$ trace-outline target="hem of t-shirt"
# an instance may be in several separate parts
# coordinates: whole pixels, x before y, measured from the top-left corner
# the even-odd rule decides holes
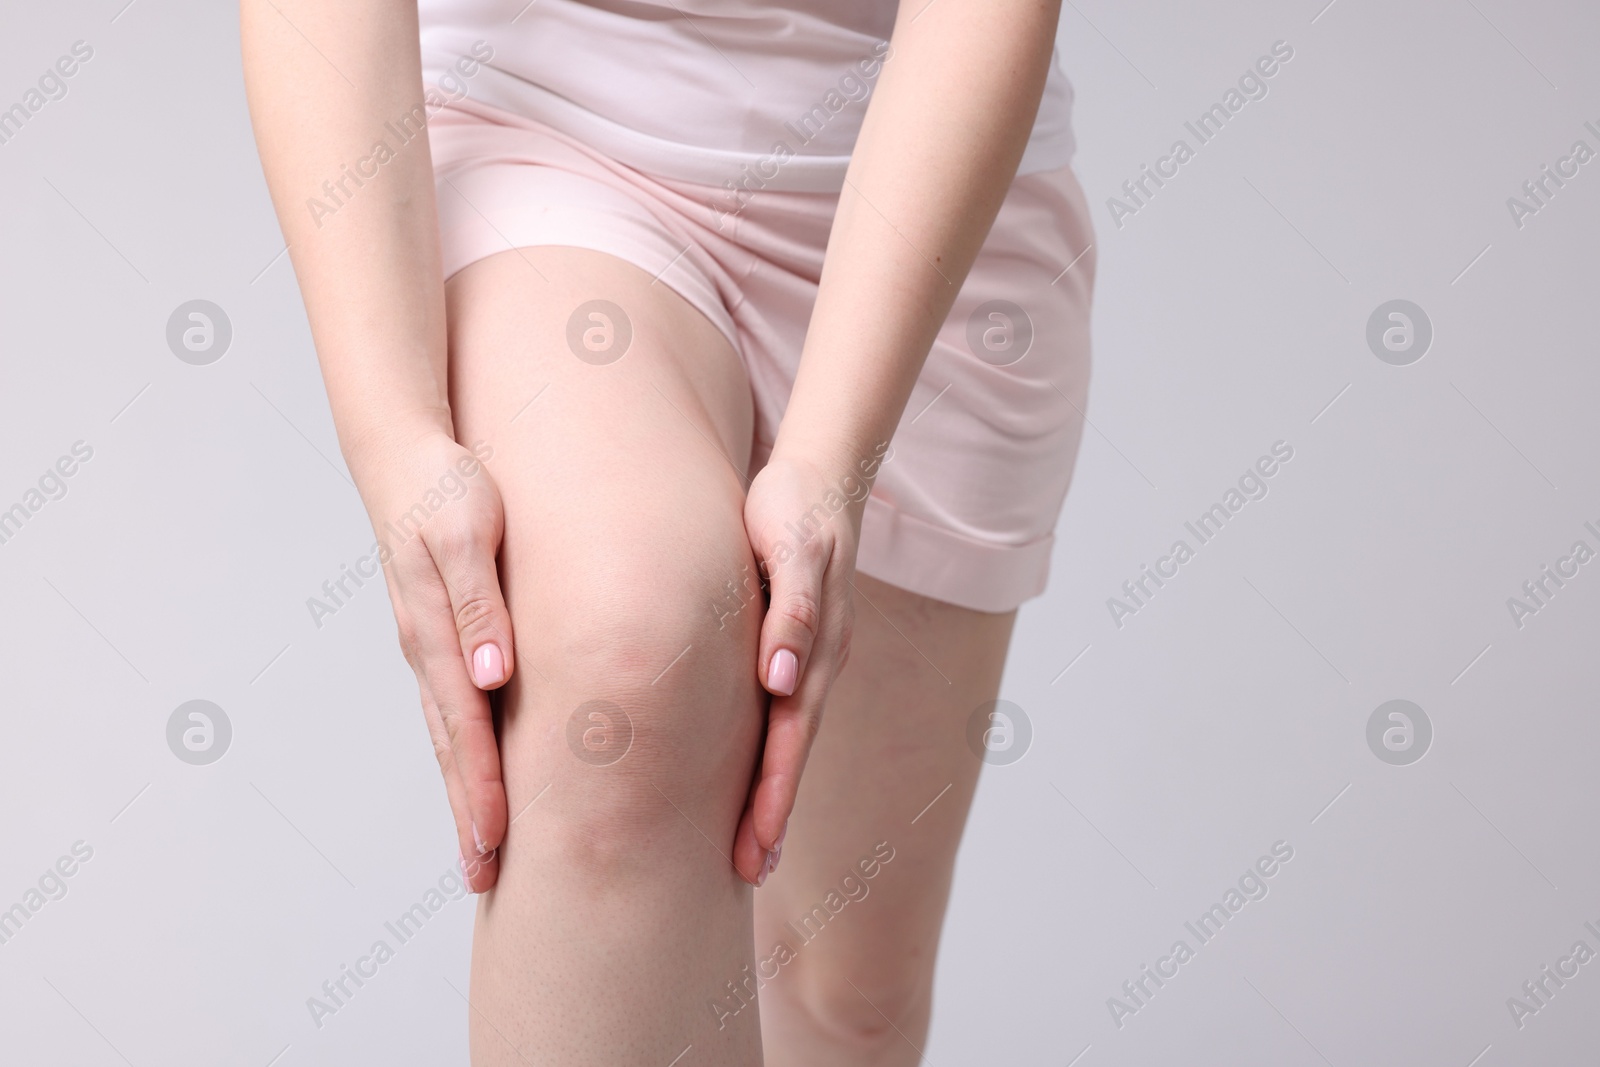
[[[662,178],[722,188],[726,183],[747,181],[753,173],[763,190],[809,193],[838,193],[842,188],[851,156],[791,154],[772,175],[774,156],[770,153],[744,152],[690,145],[656,137],[607,119],[555,93],[484,64],[469,85],[465,100],[541,122],[636,170]],[[1017,173],[1021,175],[1056,169],[1070,164],[1076,145],[1069,123],[1050,131],[1037,130],[1027,145]],[[447,70],[429,65],[423,70],[424,82],[434,88]]]

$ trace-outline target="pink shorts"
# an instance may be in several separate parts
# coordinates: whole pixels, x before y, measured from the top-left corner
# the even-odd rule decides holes
[[[1094,269],[1093,236],[1085,199],[1070,167],[1018,177],[926,361],[865,508],[857,568],[867,575],[922,595],[981,611],[1007,612],[1045,589],[1057,519],[1070,481],[1082,428],[1089,374],[1089,311]],[[539,122],[463,98],[435,114],[427,126],[437,182],[445,277],[511,246],[573,246],[614,255],[656,276],[702,312],[726,336],[748,370],[756,415],[751,474],[764,465],[788,401],[816,292],[838,194],[763,190],[736,201],[728,189],[655,177],[626,166]]]

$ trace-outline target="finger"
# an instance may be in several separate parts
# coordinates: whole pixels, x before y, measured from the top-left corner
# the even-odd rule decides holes
[[[837,673],[841,655],[848,647],[852,605],[846,594],[836,592],[829,597],[828,616],[816,653],[793,696],[774,696],[771,701],[760,771],[750,804],[752,833],[759,847],[776,854],[779,847],[797,797],[800,781],[812,746],[821,725],[826,699]],[[771,857],[771,865],[775,867],[777,856]]]
[[[485,893],[497,883],[499,863],[497,849],[491,849],[487,854],[477,855],[465,851],[460,854],[459,861],[463,879],[470,893]]]
[[[484,855],[501,844],[506,824],[506,804],[497,745],[488,694],[477,688],[468,676],[452,616],[452,604],[444,582],[426,551],[407,561],[407,573],[400,581],[408,615],[412,618],[416,653],[428,686],[434,698],[465,793],[473,848],[467,851],[468,858]]]
[[[804,675],[822,623],[824,579],[832,553],[832,542],[820,534],[801,544],[798,554],[779,565],[769,565],[770,604],[763,620],[758,648],[758,675],[764,688],[776,697],[786,698],[795,694]]]
[[[809,700],[812,691],[822,686],[820,673],[804,684],[795,697],[773,698],[760,776],[751,800],[751,832],[763,851],[773,851],[793,809],[803,771],[817,731],[820,727],[821,699]]]
[[[418,680],[420,695],[427,727],[440,768],[457,833],[462,877],[471,892],[484,892],[496,882],[498,873],[497,852],[492,851],[485,856],[478,856],[472,836],[470,814],[465,787],[457,770],[453,751],[437,705],[427,685],[425,677],[419,674]]]
[[[487,691],[503,685],[511,677],[515,659],[510,615],[503,598],[495,561],[502,534],[500,508],[493,508],[494,519],[482,519],[476,528],[441,533],[428,546],[447,588],[461,652],[471,681],[479,688]]]
[[[748,802],[735,834],[733,857],[734,866],[742,878],[750,884],[758,887],[762,885],[771,869],[771,852],[757,841],[754,830],[753,809]],[[755,797],[752,790],[751,801]]]

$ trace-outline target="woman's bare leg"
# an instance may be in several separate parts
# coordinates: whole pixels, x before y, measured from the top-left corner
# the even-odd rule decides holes
[[[754,564],[742,522],[743,482],[752,418],[748,384],[734,351],[702,315],[649,275],[611,256],[569,248],[537,248],[496,255],[464,270],[449,283],[452,402],[460,441],[488,440],[495,452],[487,464],[504,497],[506,525],[500,570],[518,646],[517,675],[502,697],[500,742],[511,824],[501,852],[498,885],[480,900],[471,965],[472,1063],[666,1066],[692,1045],[683,1065],[759,1065],[762,1059],[756,1010],[720,1017],[711,1005],[752,962],[752,893],[727,858],[752,776],[766,708],[754,671],[760,602],[728,597],[726,583],[753,591]],[[569,321],[580,306],[601,298],[622,308],[633,333],[625,355],[608,365],[580,360],[568,343]],[[609,313],[579,324],[603,348]],[[615,344],[623,324],[609,322]]]
[[[774,975],[760,994],[767,1063],[771,1067],[908,1067],[919,1062],[929,1023],[934,959],[948,896],[953,863],[981,764],[965,742],[968,719],[979,705],[995,698],[1015,615],[974,612],[916,595],[862,575],[857,577],[856,624],[849,662],[833,688],[785,841],[781,864],[756,897],[756,951],[760,975]],[[790,962],[775,960],[774,946],[782,942],[794,952]]]

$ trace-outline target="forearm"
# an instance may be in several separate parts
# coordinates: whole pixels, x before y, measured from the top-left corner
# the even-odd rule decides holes
[[[905,0],[900,9],[890,54],[864,120],[840,201],[796,382],[775,451],[806,451],[852,467],[893,435],[924,360],[1001,206],[1028,140],[1049,69],[1059,10],[1059,1]]]
[[[398,0],[344,0],[330,5],[306,0],[241,0],[241,22],[245,80],[255,136],[277,214],[298,278],[342,445],[351,462],[382,442],[451,428],[446,375],[445,317],[433,180],[426,137],[412,120],[409,140],[401,142],[400,119],[424,116],[415,3]]]

